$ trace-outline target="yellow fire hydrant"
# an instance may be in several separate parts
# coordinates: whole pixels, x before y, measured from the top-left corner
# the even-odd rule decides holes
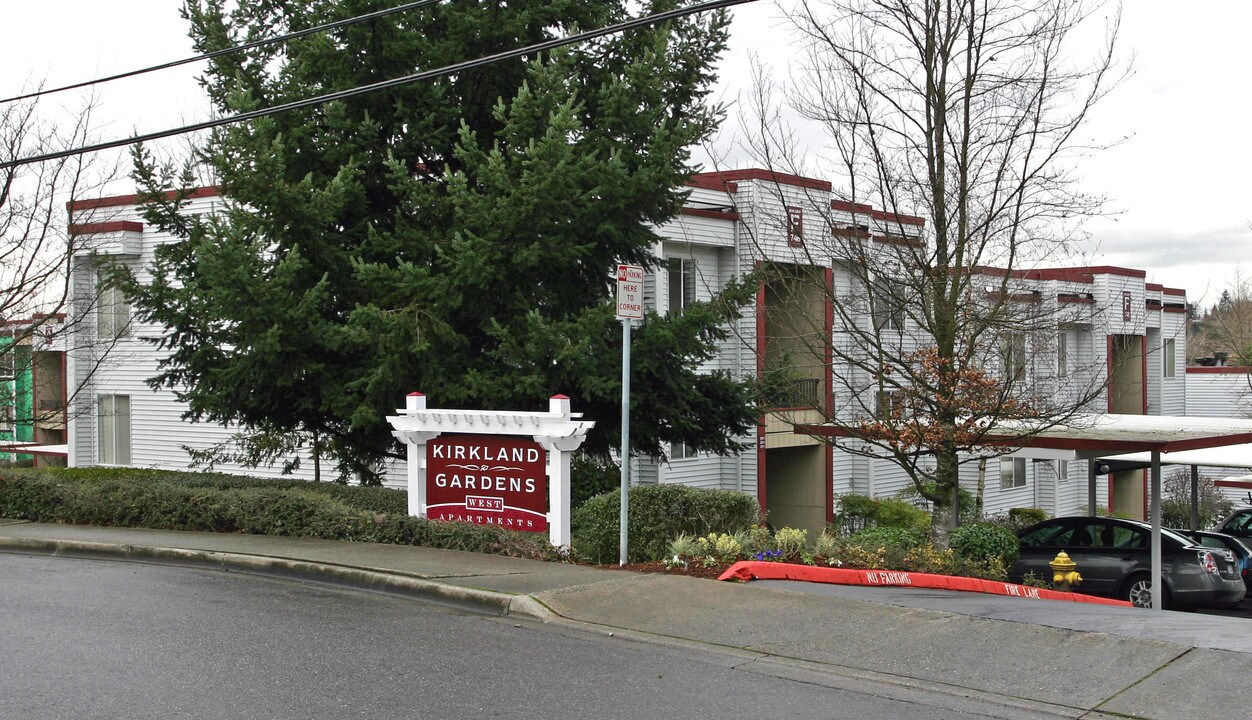
[[[1072,561],[1066,552],[1062,551],[1049,564],[1054,573],[1052,581],[1054,588],[1059,591],[1068,592],[1072,591],[1073,587],[1079,585],[1082,581],[1082,577],[1076,570],[1076,563]]]

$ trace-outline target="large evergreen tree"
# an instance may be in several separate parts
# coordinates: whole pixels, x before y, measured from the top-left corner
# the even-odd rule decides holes
[[[499,62],[450,76],[229,126],[208,138],[198,159],[215,173],[228,200],[223,213],[190,219],[158,194],[172,182],[139,150],[136,176],[150,203],[148,217],[182,238],[158,251],[152,279],[127,281],[139,315],[170,328],[161,345],[170,352],[153,384],[176,388],[197,419],[234,422],[263,438],[309,436],[347,472],[371,474],[393,447],[386,420],[409,390],[422,390],[437,407],[544,409],[548,395],[563,392],[598,425],[586,448],[606,455],[619,434],[621,332],[609,302],[614,263],[651,264],[655,225],[677,216],[683,199],[681,184],[692,171],[688,148],[710,135],[720,114],[706,103],[713,78],[711,64],[724,47],[727,19],[720,14],[679,21],[521,60]],[[202,82],[221,113],[247,111],[431,69],[622,20],[639,4],[614,0],[479,0],[439,4],[213,60]],[[669,440],[723,452],[755,421],[751,384],[725,374],[696,372],[752,289],[736,285],[717,302],[692,307],[676,317],[650,317],[634,338],[632,447],[655,457]],[[379,9],[380,0],[189,0],[185,11],[197,49],[206,52]],[[670,9],[677,0],[655,0],[644,11]]]

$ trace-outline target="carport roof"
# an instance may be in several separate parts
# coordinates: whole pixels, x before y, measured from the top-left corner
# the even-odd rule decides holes
[[[1038,431],[1023,438],[1020,433],[1028,432],[1028,425],[1002,424],[1002,435],[994,429],[986,438],[988,445],[1001,445],[1023,449],[1013,454],[1029,456],[1031,449],[1074,451],[1084,457],[1135,452],[1177,452],[1252,443],[1252,420],[1236,418],[1129,415],[1121,414],[1089,414],[1076,416],[1068,422]],[[796,427],[797,433],[829,437],[850,437],[850,432],[832,425],[808,425]]]

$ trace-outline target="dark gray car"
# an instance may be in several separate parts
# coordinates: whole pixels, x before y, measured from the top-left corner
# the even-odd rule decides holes
[[[1083,580],[1076,592],[1128,600],[1139,607],[1151,607],[1151,562],[1150,547],[1151,527],[1146,523],[1115,518],[1079,516],[1050,519],[1019,531],[1020,555],[1010,574],[1010,579],[1019,582],[1029,572],[1041,579],[1050,580],[1052,573],[1049,563],[1063,549],[1074,562]],[[1167,607],[1190,607],[1231,605],[1242,601],[1246,590],[1235,559],[1230,552],[1201,546],[1170,530],[1162,529],[1162,576],[1165,587],[1162,603]]]

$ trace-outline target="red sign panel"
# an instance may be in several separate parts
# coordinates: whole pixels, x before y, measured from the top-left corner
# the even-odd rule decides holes
[[[527,438],[502,436],[461,435],[439,437],[427,442],[426,493],[428,519],[496,525],[515,530],[543,532],[548,530],[546,452],[539,444]]]

